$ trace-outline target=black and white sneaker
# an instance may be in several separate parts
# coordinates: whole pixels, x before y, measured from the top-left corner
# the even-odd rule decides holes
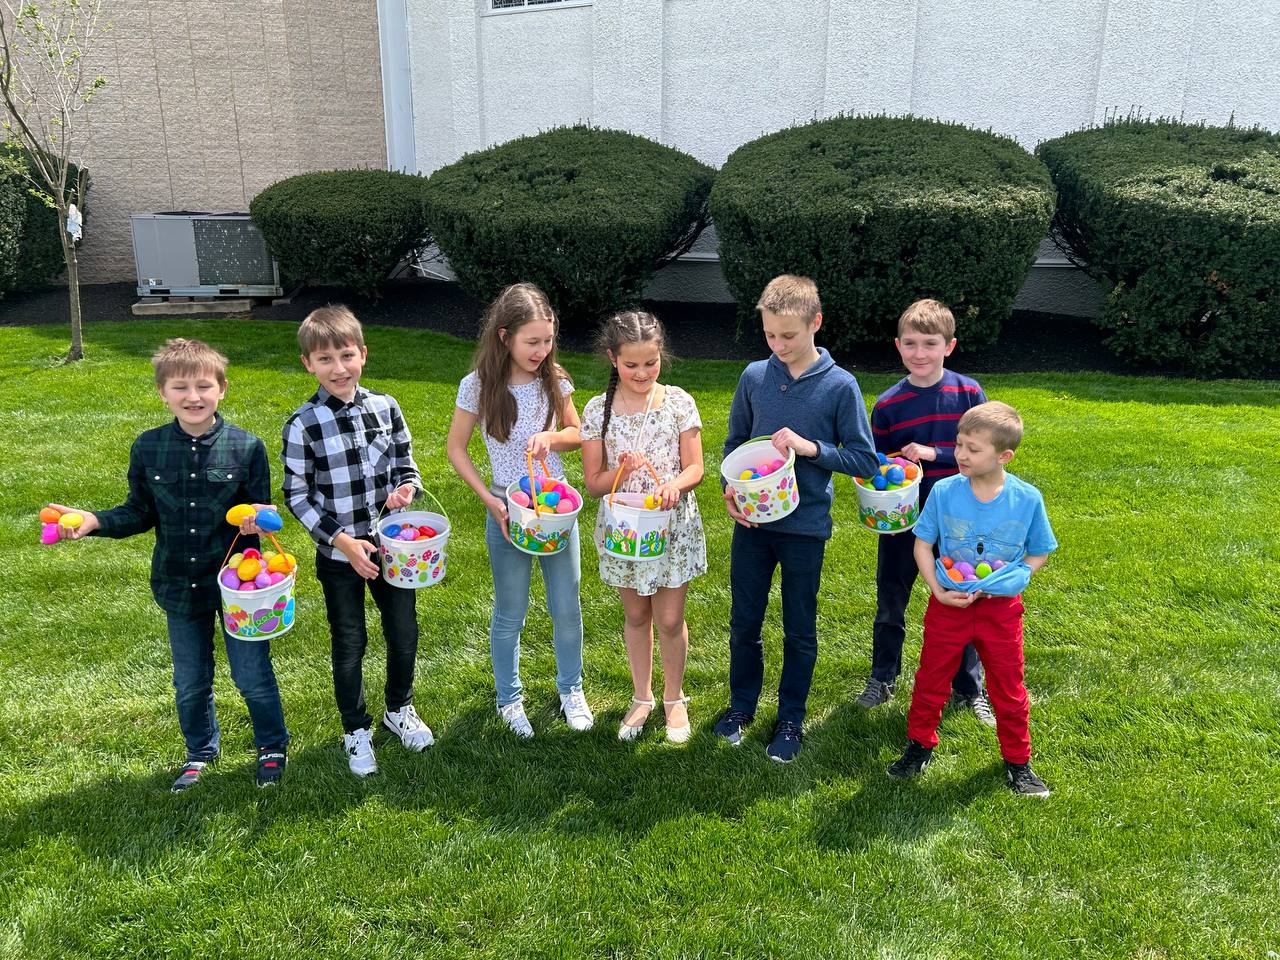
[[[773,761],[785,764],[793,761],[802,749],[803,732],[801,724],[785,721],[779,721],[775,727],[773,737],[769,745],[766,749],[766,755]]]
[[[1041,798],[1048,798],[1051,794],[1050,788],[1032,771],[1029,763],[1019,764],[1006,762],[1005,778],[1008,786],[1016,795]]]
[[[862,693],[856,698],[855,703],[865,709],[870,709],[888,702],[892,700],[895,692],[895,684],[887,683],[872,677],[867,680],[866,685]]]
[[[181,769],[171,788],[171,792],[180,793],[194,786],[199,780],[208,765],[207,761],[187,761]]]
[[[887,775],[896,779],[910,779],[921,775],[931,762],[933,750],[910,739],[901,757],[886,769]]]
[[[968,696],[955,691],[950,698],[949,705],[954,708],[971,710],[976,718],[985,725],[992,728],[997,727],[997,721],[987,696],[983,691],[972,696]]]
[[[714,729],[714,734],[718,737],[722,738],[735,747],[741,743],[744,733],[744,728],[752,722],[755,717],[742,711],[730,708],[721,716]]]
[[[277,786],[281,781],[287,762],[286,748],[265,747],[259,749],[257,753],[257,764],[256,783],[259,788]]]

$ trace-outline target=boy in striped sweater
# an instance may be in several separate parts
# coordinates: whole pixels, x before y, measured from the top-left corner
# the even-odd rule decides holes
[[[923,470],[920,505],[921,509],[936,481],[957,474],[955,451],[958,420],[970,408],[987,401],[979,383],[944,368],[944,362],[956,346],[954,314],[943,304],[929,298],[912,303],[900,317],[895,344],[909,375],[879,396],[873,408],[870,423],[877,452],[897,454],[920,463]],[[899,673],[905,632],[905,613],[918,571],[913,554],[915,536],[909,531],[878,537],[877,588],[877,611],[874,623],[871,674],[856,704],[871,709],[892,699]],[[972,643],[966,647],[952,685],[951,705],[971,709],[982,722],[994,728],[995,718],[982,686],[982,668]]]

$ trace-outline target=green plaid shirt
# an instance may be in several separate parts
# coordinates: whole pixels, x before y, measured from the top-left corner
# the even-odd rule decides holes
[[[158,605],[168,613],[194,615],[218,609],[220,600],[216,574],[237,531],[225,519],[226,510],[239,503],[270,503],[271,490],[269,465],[263,441],[217,416],[212,429],[198,438],[184,432],[176,421],[140,434],[131,448],[128,472],[128,495],[124,504],[96,514],[100,525],[95,535],[119,539],[156,528],[156,541],[152,562],[151,587]],[[239,546],[257,546],[257,537],[241,538]]]

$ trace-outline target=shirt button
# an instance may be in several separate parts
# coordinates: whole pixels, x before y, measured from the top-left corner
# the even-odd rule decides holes
[[[195,479],[197,475],[195,474],[197,473],[191,473],[190,476],[193,479]]]
[[[227,479],[233,479],[233,475],[232,473],[228,473],[227,475]]]
[[[785,384],[781,385],[780,390],[783,392],[787,391],[788,387],[788,385]]]
[[[155,475],[154,479],[157,481],[158,481],[161,479],[160,475]]]
[[[197,558],[195,557],[191,557],[190,560],[190,562],[195,563]]]
[[[191,534],[195,534],[196,533],[196,529],[193,528],[189,530]]]
[[[192,589],[197,589],[197,585],[196,583],[192,583],[191,586]]]
[[[194,502],[190,502],[189,505],[190,507],[194,507],[196,506],[196,502],[192,501]]]

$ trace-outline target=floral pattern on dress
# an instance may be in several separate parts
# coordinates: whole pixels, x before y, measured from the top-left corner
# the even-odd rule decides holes
[[[602,581],[613,587],[634,589],[642,596],[651,596],[660,588],[680,587],[707,570],[705,535],[695,495],[692,491],[683,495],[673,511],[665,554],[657,560],[634,563],[599,551],[604,535],[605,510],[598,511],[594,541],[600,554],[599,573]],[[641,439],[643,451],[663,482],[672,478],[681,471],[680,436],[683,431],[702,426],[696,403],[688,393],[678,387],[666,385],[662,403],[650,412],[648,424]],[[606,462],[616,468],[622,451],[633,450],[646,415],[642,412],[621,414],[614,411],[604,442]],[[583,412],[581,434],[583,440],[601,440],[605,395],[597,395],[590,400]],[[643,468],[632,473],[619,487],[621,492],[650,493],[658,487],[649,471]]]

